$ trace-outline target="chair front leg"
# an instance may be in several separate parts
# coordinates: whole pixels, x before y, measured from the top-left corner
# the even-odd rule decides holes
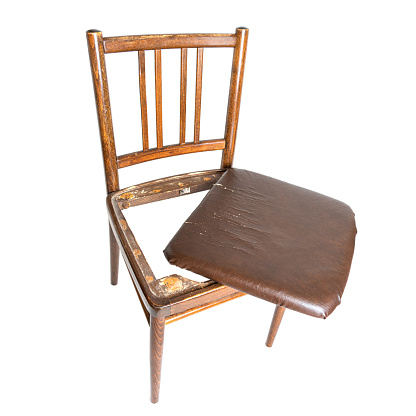
[[[276,305],[271,325],[269,331],[268,337],[266,342],[266,346],[268,347],[272,347],[275,337],[279,327],[285,311],[285,308],[280,306]]]
[[[150,319],[150,359],[151,381],[151,403],[157,403],[159,399],[161,372],[162,359],[163,351],[164,333],[165,327],[165,317],[159,318],[151,316]]]
[[[112,231],[111,226],[109,226],[110,242],[110,256],[111,278],[111,284],[113,285],[117,285],[118,281],[119,259],[119,248],[116,240]]]

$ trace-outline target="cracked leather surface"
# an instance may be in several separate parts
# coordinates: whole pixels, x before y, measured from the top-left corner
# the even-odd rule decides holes
[[[354,213],[348,205],[324,195],[246,170],[229,169],[213,187],[172,239],[163,252],[170,263],[246,293],[287,308],[317,317],[326,318],[339,304],[347,281],[353,255],[356,231]]]

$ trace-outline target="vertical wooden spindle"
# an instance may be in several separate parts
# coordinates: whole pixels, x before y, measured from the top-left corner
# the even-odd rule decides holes
[[[187,48],[181,48],[181,72],[180,95],[180,144],[185,144],[186,122],[186,102],[187,80]]]
[[[163,147],[163,139],[162,116],[162,83],[161,60],[161,49],[155,51],[155,84],[156,106],[156,124],[157,144],[157,148]]]
[[[203,48],[197,48],[197,53],[196,76],[196,81],[195,104],[195,111],[194,134],[194,143],[198,142],[200,137],[200,126],[201,106],[202,84],[202,79],[203,57]]]
[[[148,125],[147,110],[146,89],[145,66],[145,51],[138,51],[139,69],[139,76],[140,98],[141,110],[142,132],[143,150],[149,150],[148,135]]]

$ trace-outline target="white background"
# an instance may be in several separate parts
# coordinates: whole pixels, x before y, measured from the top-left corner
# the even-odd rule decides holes
[[[66,1],[9,2],[1,8],[1,90],[2,264],[0,298],[0,415],[113,415],[210,414],[361,415],[413,415],[415,383],[415,228],[416,38],[416,7],[413,1],[278,1],[274,2],[182,1]],[[105,36],[157,33],[233,32],[236,26],[247,26],[250,30],[235,166],[253,170],[329,195],[348,203],[355,210],[358,230],[355,257],[341,306],[325,321],[287,310],[272,350],[264,345],[274,306],[247,296],[171,325],[166,328],[160,404],[152,405],[149,400],[148,327],[124,264],[120,264],[120,285],[110,286],[104,179],[85,32],[90,27],[102,30]],[[136,235],[158,277],[177,271],[163,259],[162,249],[199,201],[202,194],[152,205],[137,212],[139,224]],[[147,164],[121,177],[123,186],[174,173],[198,170],[191,155]],[[137,85],[132,82],[133,108],[125,98],[126,109],[114,110],[116,139],[140,140]],[[113,107],[124,98],[123,83],[110,90]],[[220,155],[216,151],[201,160],[209,169],[219,166]],[[121,67],[108,65],[116,78],[128,79]],[[203,117],[211,102],[206,98],[212,90],[204,86]],[[200,132],[205,139],[209,135],[211,124],[206,118]],[[135,57],[125,65],[126,71],[137,71]],[[123,128],[123,118],[134,119],[134,124]]]

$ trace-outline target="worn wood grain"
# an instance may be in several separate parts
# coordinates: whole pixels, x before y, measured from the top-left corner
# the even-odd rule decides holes
[[[151,403],[157,403],[159,399],[161,372],[164,339],[165,323],[165,318],[157,318],[152,316],[150,319],[150,358],[151,380]]]
[[[112,192],[119,189],[119,183],[117,166],[116,151],[114,137],[108,86],[106,68],[104,56],[102,31],[91,30],[87,32],[87,39],[96,104],[104,164],[106,180],[107,192]]]
[[[180,144],[185,144],[186,126],[186,104],[187,82],[187,48],[181,48],[181,68],[180,91]]]
[[[211,47],[235,47],[236,43],[236,36],[233,34],[172,34],[168,35],[149,35],[131,36],[109,37],[104,38],[104,53],[126,52],[130,51],[149,50],[161,49],[184,48]]]
[[[197,51],[196,75],[196,80],[195,103],[195,108],[194,131],[194,141],[195,143],[199,142],[200,138],[200,129],[201,109],[202,87],[202,81],[203,59],[203,54],[204,48],[198,48]]]
[[[156,125],[157,145],[158,150],[163,147],[163,133],[162,110],[162,71],[161,64],[162,66],[161,55],[161,50],[155,50],[155,78],[156,110]]]
[[[206,151],[221,150],[225,148],[225,143],[224,139],[219,139],[217,140],[206,140],[195,143],[187,143],[180,145],[170,145],[155,149],[150,149],[146,151],[139,151],[119,156],[117,159],[118,168],[122,168],[152,160],[184,154]]]
[[[221,166],[224,168],[232,167],[236,138],[239,114],[245,64],[248,34],[248,28],[239,28],[236,30],[237,42],[234,50],[229,97],[226,122],[225,133],[226,146],[223,152]]]

